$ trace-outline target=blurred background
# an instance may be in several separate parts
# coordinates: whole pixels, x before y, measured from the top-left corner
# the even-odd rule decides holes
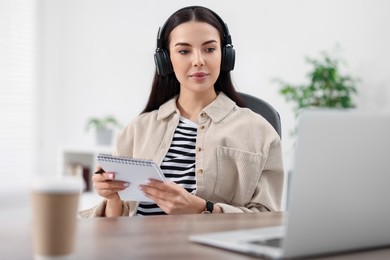
[[[0,199],[1,207],[16,209],[27,198],[29,179],[35,174],[78,174],[85,177],[92,173],[96,153],[113,149],[111,144],[97,144],[94,129],[85,130],[92,118],[112,117],[123,126],[129,123],[141,112],[147,101],[155,68],[153,57],[158,29],[173,12],[182,7],[190,5],[203,5],[217,12],[228,25],[236,52],[236,64],[232,77],[238,91],[252,94],[269,102],[279,111],[282,121],[284,154],[286,171],[291,170],[294,140],[290,133],[296,123],[292,105],[280,94],[280,85],[273,80],[278,78],[293,84],[303,84],[310,69],[304,57],[318,57],[322,51],[330,51],[339,46],[339,53],[346,65],[340,71],[361,79],[357,85],[358,95],[354,98],[357,108],[390,112],[390,15],[390,0],[274,0],[219,1],[155,0],[144,1],[110,0],[0,0],[0,156],[1,164]],[[92,190],[87,182],[85,190]]]

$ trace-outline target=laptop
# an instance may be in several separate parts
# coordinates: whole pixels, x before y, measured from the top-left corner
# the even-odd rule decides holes
[[[189,237],[191,241],[247,254],[270,258],[292,258],[345,252],[390,246],[390,113],[380,112],[367,112],[356,110],[304,110],[298,121],[298,133],[296,142],[294,166],[289,181],[287,213],[282,226],[231,231],[203,234],[195,234]]]

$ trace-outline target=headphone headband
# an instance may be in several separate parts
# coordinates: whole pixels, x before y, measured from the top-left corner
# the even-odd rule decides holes
[[[218,14],[213,11],[212,10],[202,6],[189,6],[180,9],[173,13],[165,22],[162,27],[159,27],[159,28],[157,36],[157,49],[162,49],[164,48],[163,44],[163,40],[161,38],[165,30],[166,25],[171,18],[178,13],[184,10],[191,9],[201,8],[205,9],[214,15],[214,16],[222,26],[224,34],[223,36],[222,36],[227,46],[228,45],[234,46],[232,44],[231,36],[227,25]]]

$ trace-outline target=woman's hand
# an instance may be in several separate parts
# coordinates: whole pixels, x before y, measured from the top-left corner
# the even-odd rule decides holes
[[[145,195],[157,203],[157,204],[165,213],[170,214],[182,214],[201,213],[204,211],[206,202],[201,198],[193,195],[188,192],[181,186],[173,182],[164,182],[153,180],[149,180],[147,184],[143,185],[140,185],[140,189],[145,193]]]
[[[93,185],[97,193],[101,196],[107,200],[106,211],[106,216],[120,216],[122,213],[122,203],[118,192],[127,188],[131,183],[120,181],[115,181],[115,174],[111,172],[104,172],[100,174],[96,174],[92,177]],[[102,168],[98,167],[98,171]]]

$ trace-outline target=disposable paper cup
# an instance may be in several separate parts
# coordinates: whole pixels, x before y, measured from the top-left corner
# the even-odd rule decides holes
[[[42,177],[32,181],[32,190],[31,195],[32,199],[33,219],[33,237],[34,259],[37,260],[71,259],[74,247],[76,229],[77,213],[79,196],[82,189],[82,183],[81,179],[72,177],[63,177],[59,178],[49,177]]]

